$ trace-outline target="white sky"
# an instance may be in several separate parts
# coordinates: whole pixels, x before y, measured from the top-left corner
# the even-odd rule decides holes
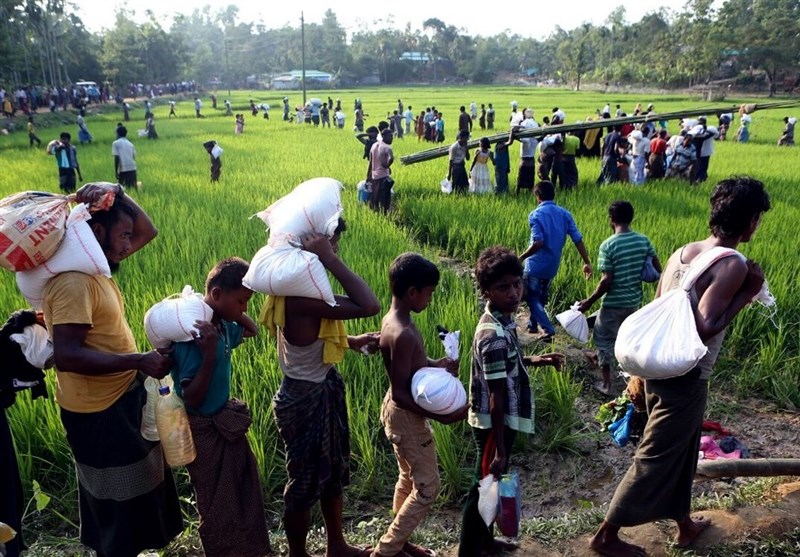
[[[478,2],[450,1],[431,4],[424,0],[395,0],[385,1],[343,0],[337,4],[327,0],[301,0],[295,3],[290,0],[248,0],[137,0],[127,3],[116,0],[72,0],[80,17],[89,30],[96,32],[113,26],[115,10],[120,6],[135,8],[135,20],[143,20],[145,11],[151,9],[164,27],[168,28],[175,13],[191,13],[194,9],[209,5],[212,13],[231,4],[239,5],[239,17],[241,21],[263,22],[267,28],[279,28],[285,25],[298,26],[301,10],[307,23],[319,23],[327,9],[332,9],[340,23],[349,33],[367,28],[383,28],[393,25],[402,30],[410,22],[412,29],[421,29],[423,21],[436,16],[446,24],[464,29],[471,35],[491,36],[507,31],[513,34],[540,39],[547,37],[556,26],[571,30],[585,22],[601,25],[612,10],[621,5],[625,6],[627,23],[639,21],[642,16],[663,6],[670,6],[677,11],[682,10],[684,1],[672,2],[661,0],[569,0],[542,2],[503,2],[497,5],[490,2]]]

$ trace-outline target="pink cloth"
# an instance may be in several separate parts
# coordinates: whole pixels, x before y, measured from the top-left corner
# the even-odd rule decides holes
[[[741,452],[737,449],[730,453],[724,453],[711,436],[702,436],[700,443],[700,460],[714,460],[718,458],[735,459],[741,458]]]

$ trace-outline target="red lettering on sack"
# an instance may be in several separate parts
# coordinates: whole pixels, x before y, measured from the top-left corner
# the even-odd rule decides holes
[[[12,241],[9,237],[4,234],[0,233],[0,253],[5,253],[6,250],[12,245]]]
[[[58,214],[54,214],[39,227],[30,233],[29,238],[33,246],[35,247],[39,246],[48,235],[57,228],[57,225],[62,215]]]
[[[36,266],[22,247],[17,247],[6,256],[7,261],[9,262],[16,271],[25,271]]]

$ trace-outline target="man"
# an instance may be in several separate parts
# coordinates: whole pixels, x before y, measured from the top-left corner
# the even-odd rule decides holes
[[[462,194],[466,193],[469,183],[469,179],[465,165],[466,161],[470,159],[469,150],[467,146],[469,137],[469,132],[461,131],[456,142],[451,145],[449,149],[449,157],[448,180],[452,181],[453,189],[456,193]]]
[[[288,97],[284,96],[283,99],[283,120],[285,121],[289,121],[289,111],[290,113],[289,101]]]
[[[691,133],[687,133],[683,136],[682,143],[676,144],[676,146],[666,173],[667,178],[684,178],[693,183],[694,167],[697,161],[696,148],[692,143],[693,137]]]
[[[140,353],[125,317],[121,294],[113,278],[68,272],[53,277],[45,288],[43,309],[47,328],[51,332],[57,376],[56,400],[60,407],[62,423],[76,463],[81,524],[81,542],[105,557],[134,557],[143,549],[164,547],[183,528],[180,507],[172,475],[164,461],[161,444],[144,440],[140,433],[142,408],[147,398],[141,375],[163,378],[169,371],[173,362],[168,354],[155,351]],[[97,211],[88,223],[101,246],[112,271],[117,271],[122,260],[146,245],[157,235],[157,230],[146,213],[119,187],[113,206],[107,211]],[[108,192],[103,186],[86,185],[77,194],[77,202],[93,203]]]
[[[50,154],[55,156],[56,161],[59,172],[59,186],[62,191],[67,194],[75,191],[76,187],[76,173],[79,180],[83,181],[79,163],[77,157],[77,151],[74,145],[71,144],[71,135],[67,132],[60,133],[60,141],[55,141],[50,148]]]
[[[200,97],[196,97],[194,100],[194,105],[197,119],[198,118],[203,118],[202,113],[201,115],[202,101],[198,98]]]
[[[601,153],[602,153],[601,172],[597,180],[597,185],[612,183],[619,180],[619,172],[617,167],[618,155],[618,145],[622,137],[619,125],[614,125],[611,129],[610,133],[604,138]]]
[[[487,129],[494,129],[495,114],[495,110],[492,103],[489,103],[486,115],[487,123]]]
[[[707,128],[706,117],[700,117],[696,126],[692,130],[693,140],[697,153],[697,163],[695,167],[694,178],[693,183],[700,183],[708,180],[708,170],[711,156],[714,152],[714,140],[718,135],[718,131],[715,127]]]
[[[648,162],[649,173],[648,176],[652,179],[659,179],[664,177],[666,164],[667,141],[666,141],[668,131],[661,129],[650,142],[650,154]]]
[[[544,342],[549,342],[555,334],[555,330],[544,309],[547,302],[549,286],[559,269],[562,252],[567,236],[571,238],[584,262],[583,271],[587,280],[592,274],[592,267],[582,237],[571,214],[554,202],[555,188],[550,181],[542,181],[537,184],[534,190],[538,204],[537,208],[529,214],[530,236],[530,245],[520,256],[520,260],[525,262],[525,270],[524,279],[526,287],[525,299],[530,309],[530,318],[527,328],[529,333],[537,333],[537,324],[544,331],[535,338]]]
[[[533,117],[533,111],[527,108],[523,110],[524,120],[522,120],[521,125],[512,127],[509,136],[508,144],[512,143],[515,137],[518,139],[521,145],[521,150],[517,181],[516,195],[518,195],[521,189],[533,190],[535,179],[535,164],[536,150],[538,143],[538,138],[532,137],[516,137],[516,134],[520,129],[534,129],[540,127]]]
[[[413,110],[410,104],[403,113],[403,117],[405,121],[405,132],[407,135],[411,133],[411,125],[414,119],[414,115]]]
[[[600,245],[597,269],[603,274],[594,292],[587,298],[581,301],[579,310],[585,314],[602,297],[602,304],[593,329],[593,337],[602,373],[602,382],[595,384],[595,388],[606,395],[611,395],[612,389],[611,368],[614,362],[614,347],[619,329],[623,321],[631,314],[638,309],[642,302],[642,269],[648,256],[652,257],[655,269],[661,273],[661,266],[650,240],[645,236],[632,230],[630,226],[634,215],[634,207],[628,201],[614,201],[609,207],[608,212],[610,225],[614,233]]]
[[[736,315],[751,302],[761,289],[765,277],[756,262],[737,257],[726,257],[717,261],[700,276],[691,291],[697,331],[709,350],[694,369],[685,375],[670,379],[645,381],[645,394],[648,413],[647,425],[631,466],[617,488],[604,521],[590,543],[591,548],[602,555],[617,557],[644,557],[644,548],[621,541],[618,534],[621,527],[629,527],[661,519],[676,520],[678,530],[675,540],[677,547],[688,547],[710,523],[701,517],[694,519],[690,516],[692,485],[696,470],[700,439],[708,389],[708,380],[720,350],[725,331]],[[704,240],[690,243],[677,250],[669,259],[658,287],[657,296],[679,286],[680,280],[694,259],[713,247],[735,248],[741,243],[750,241],[759,225],[763,214],[770,209],[770,201],[762,183],[750,177],[733,177],[718,183],[711,194],[710,236]]]
[[[560,179],[562,188],[567,189],[571,189],[577,185],[579,181],[579,175],[576,163],[576,157],[580,147],[580,140],[575,131],[571,131],[564,136],[563,158],[561,168],[561,174]]]
[[[134,146],[127,138],[127,128],[124,126],[118,126],[116,130],[117,138],[112,144],[112,155],[114,156],[115,170],[115,174],[118,182],[124,186],[136,189],[138,188],[137,175],[136,154],[136,150]]]
[[[465,109],[465,106],[460,106],[459,120],[458,122],[459,132],[466,131],[471,134],[473,123],[472,119]]]
[[[389,211],[391,199],[391,190],[393,183],[390,177],[391,173],[391,166],[394,160],[391,145],[393,138],[393,133],[387,128],[381,132],[382,141],[378,141],[371,147],[369,157],[370,161],[372,189],[371,204],[371,208],[377,212],[380,208],[385,214]],[[368,174],[368,182],[370,177]]]

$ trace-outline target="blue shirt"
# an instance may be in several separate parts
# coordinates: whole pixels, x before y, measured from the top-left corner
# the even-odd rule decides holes
[[[525,260],[525,274],[531,276],[544,279],[551,279],[555,277],[558,271],[563,247],[568,235],[575,244],[582,240],[582,236],[578,229],[570,212],[559,206],[553,200],[541,202],[529,216],[529,222],[531,231],[530,242],[542,241],[544,245],[533,255]]]
[[[212,377],[205,398],[199,407],[193,408],[186,404],[187,413],[212,416],[222,409],[230,398],[231,351],[242,343],[244,329],[241,325],[221,320],[222,330],[219,336],[215,361],[212,373]],[[171,372],[175,387],[175,393],[183,399],[183,383],[189,381],[195,377],[199,371],[203,361],[203,356],[200,349],[194,341],[174,343],[173,357],[175,364]]]

